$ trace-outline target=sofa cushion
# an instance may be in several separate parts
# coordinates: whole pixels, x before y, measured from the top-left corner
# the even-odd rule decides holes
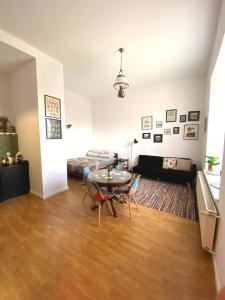
[[[191,179],[191,173],[187,171],[180,170],[174,169],[163,169],[161,170],[160,179],[162,180],[176,182],[189,182]]]
[[[140,167],[139,165],[134,167],[133,168],[133,172],[136,173],[140,174],[146,177],[158,178],[159,177],[161,172],[161,168],[153,167],[147,167],[149,166],[145,167],[146,166]]]
[[[164,159],[163,157],[163,168],[168,169],[174,169],[176,168],[176,164],[177,162],[176,158],[169,157],[165,157]]]
[[[148,167],[146,166],[153,167],[162,168],[163,160],[163,158],[158,156],[139,155],[138,165],[142,167],[143,166]]]
[[[191,159],[179,158],[177,158],[177,164],[176,169],[178,170],[189,171],[190,173],[191,169],[192,163]]]

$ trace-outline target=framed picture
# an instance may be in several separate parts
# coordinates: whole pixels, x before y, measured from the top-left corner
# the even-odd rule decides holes
[[[60,99],[50,96],[46,95],[44,96],[45,102],[45,116],[48,117],[52,118],[61,119],[61,112]]]
[[[167,128],[169,129],[164,129],[164,135],[171,135],[171,128]]]
[[[188,121],[199,121],[200,117],[200,111],[189,111],[188,114]]]
[[[162,143],[163,141],[163,135],[161,134],[154,134],[154,143]]]
[[[186,115],[180,115],[180,122],[186,122]]]
[[[173,127],[173,134],[179,134],[180,128],[181,127]]]
[[[147,117],[143,117],[141,118],[142,122],[142,130],[150,130],[152,129],[153,121],[153,117],[151,116],[145,116]]]
[[[184,125],[184,140],[196,140],[198,139],[199,125],[197,124],[192,124],[190,125]]]
[[[142,139],[150,139],[151,137],[151,133],[142,133]]]
[[[174,109],[170,110],[166,110],[166,122],[176,122],[177,118],[177,109]]]
[[[49,139],[62,139],[62,135],[61,120],[52,119],[46,118],[46,138]]]
[[[163,122],[161,121],[157,121],[156,124],[156,128],[162,128],[163,126]]]

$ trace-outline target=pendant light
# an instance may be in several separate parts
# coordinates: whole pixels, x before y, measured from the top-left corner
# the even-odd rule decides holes
[[[129,85],[127,79],[123,73],[122,64],[122,55],[124,50],[123,48],[119,48],[118,51],[120,52],[121,56],[121,61],[119,74],[117,76],[114,84],[113,87],[118,90],[118,96],[119,98],[123,98],[125,97],[125,93],[124,90],[129,87]]]

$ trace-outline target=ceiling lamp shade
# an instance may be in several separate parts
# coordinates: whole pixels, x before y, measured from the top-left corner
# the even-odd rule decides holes
[[[123,73],[122,64],[122,54],[124,50],[125,49],[121,48],[118,50],[121,54],[121,62],[119,74],[117,76],[114,84],[113,87],[118,90],[118,96],[119,98],[123,98],[125,97],[125,93],[124,90],[129,87],[129,85],[127,79]]]

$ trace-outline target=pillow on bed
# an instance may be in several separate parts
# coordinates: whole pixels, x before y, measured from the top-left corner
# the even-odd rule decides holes
[[[99,156],[101,158],[114,158],[114,154],[112,153],[100,153]]]
[[[98,153],[103,154],[111,154],[110,151],[106,150],[100,150],[100,152]]]
[[[98,154],[101,153],[102,150],[95,148],[91,149],[87,152],[91,152],[96,153]]]
[[[89,151],[88,151],[86,155],[87,156],[98,157],[99,155],[100,154],[95,152]]]

